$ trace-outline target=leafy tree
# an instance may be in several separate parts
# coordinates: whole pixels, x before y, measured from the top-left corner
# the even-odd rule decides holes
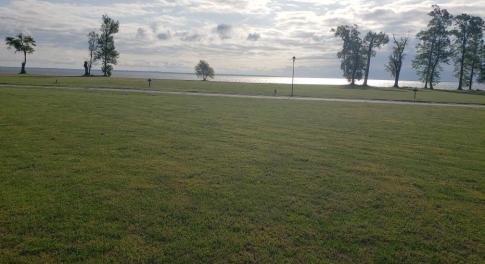
[[[24,55],[24,60],[21,65],[21,70],[20,74],[26,74],[25,65],[26,67],[27,59],[27,54],[31,54],[35,51],[34,48],[36,44],[35,40],[30,36],[25,36],[21,33],[14,37],[6,37],[5,41],[8,48],[14,48],[16,53],[21,51]]]
[[[355,85],[355,79],[359,80],[362,79],[365,66],[365,57],[362,52],[363,48],[363,42],[360,36],[357,25],[350,26],[348,25],[341,25],[336,29],[332,29],[332,32],[335,32],[335,36],[341,38],[343,42],[342,50],[336,54],[341,61],[341,67],[343,74],[351,84],[351,85]]]
[[[114,38],[114,34],[118,33],[119,29],[119,22],[112,19],[106,15],[103,15],[102,18],[101,32],[98,39],[98,46],[96,50],[95,56],[95,60],[101,60],[102,64],[102,68],[101,69],[105,77],[109,77],[112,73],[113,67],[112,65],[116,65],[119,54],[115,47]]]
[[[195,72],[197,77],[203,79],[203,81],[205,81],[209,78],[211,78],[213,79],[215,74],[214,70],[206,61],[202,60],[200,60],[200,61],[195,67]]]
[[[404,52],[407,45],[408,39],[408,37],[405,37],[398,39],[393,35],[393,42],[394,46],[392,48],[392,53],[389,57],[389,61],[387,65],[386,66],[386,70],[391,73],[391,75],[395,78],[394,87],[399,87],[399,83],[401,68],[402,70],[403,61],[405,54]]]
[[[437,5],[433,5],[433,10],[428,14],[431,18],[426,30],[421,31],[416,35],[419,41],[416,47],[416,56],[413,62],[413,66],[421,80],[425,82],[425,88],[428,88],[433,89],[434,84],[439,82],[441,70],[442,70],[441,63],[448,63],[451,53],[450,42],[450,32],[448,29],[452,23],[452,16],[446,9],[442,9]]]
[[[479,18],[482,24],[482,30],[475,33],[472,37],[470,43],[470,51],[466,57],[465,62],[466,65],[470,65],[467,68],[469,72],[469,76],[466,80],[469,90],[471,90],[473,85],[473,81],[475,77],[475,72],[480,70],[481,61],[484,61],[485,57],[481,59],[480,51],[483,47],[483,20]],[[476,80],[480,81],[480,76],[478,76]]]
[[[474,72],[478,67],[479,45],[483,35],[484,22],[480,17],[476,17],[466,14],[462,14],[454,18],[455,28],[451,31],[455,38],[453,45],[456,51],[453,55],[456,75],[459,80],[458,90],[462,90],[463,85],[468,85],[470,90],[472,85]]]
[[[371,31],[369,32],[368,32],[364,38],[363,43],[364,47],[366,51],[366,57],[367,61],[365,69],[365,73],[363,86],[367,86],[371,60],[371,57],[375,57],[376,53],[375,49],[380,49],[381,47],[389,42],[389,38],[385,33],[381,32],[377,33]]]
[[[99,34],[94,31],[93,31],[88,34],[88,42],[89,58],[88,65],[87,63],[88,69],[88,75],[91,76],[91,71],[92,67],[96,60],[96,53],[98,49],[98,44]]]

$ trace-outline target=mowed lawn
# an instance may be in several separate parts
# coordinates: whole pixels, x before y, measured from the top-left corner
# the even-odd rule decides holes
[[[0,262],[31,263],[81,262],[100,263],[469,263],[481,263],[485,257],[485,111],[481,109],[441,107],[310,102],[186,96],[155,96],[140,94],[12,88],[0,88]]]
[[[289,96],[291,92],[291,86],[286,84],[265,84],[243,83],[217,82],[186,81],[180,80],[153,80],[150,88],[147,79],[137,78],[107,78],[97,77],[93,78],[79,77],[65,77],[59,76],[37,75],[0,74],[0,84],[5,85],[11,84],[18,85],[39,85],[57,87],[112,88],[147,89],[166,91],[189,92],[197,92],[273,96],[275,89],[278,96]],[[396,100],[403,101],[414,101],[414,94],[413,89],[409,88],[360,87],[356,87],[340,85],[296,85],[294,91],[296,96],[309,97],[356,99]],[[420,89],[416,97],[416,101],[425,102],[462,103],[485,104],[485,91],[460,91],[426,90]]]

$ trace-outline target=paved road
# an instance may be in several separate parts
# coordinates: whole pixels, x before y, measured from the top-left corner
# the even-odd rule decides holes
[[[252,95],[229,94],[217,93],[191,92],[174,92],[131,88],[128,89],[124,88],[94,88],[72,87],[47,86],[35,85],[0,85],[0,87],[10,87],[33,88],[52,89],[75,90],[100,91],[110,92],[129,93],[157,94],[164,95],[198,96],[211,97],[243,98],[256,99],[281,100],[310,101],[334,102],[353,103],[384,104],[401,105],[427,106],[450,107],[457,107],[478,108],[485,109],[485,105],[477,104],[449,103],[414,102],[408,101],[377,100],[369,99],[352,99],[330,98],[304,97],[292,97],[274,96]]]

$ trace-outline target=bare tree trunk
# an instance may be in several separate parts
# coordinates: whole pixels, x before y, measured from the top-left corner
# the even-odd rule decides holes
[[[474,75],[475,62],[473,59],[471,70],[469,84],[469,90],[472,90],[472,87]]]
[[[352,72],[351,85],[354,86],[355,84],[355,78],[356,70],[355,65],[352,70]]]
[[[461,53],[460,65],[459,82],[458,86],[458,90],[462,90],[463,82],[464,68],[464,64],[466,47],[466,43],[467,41],[466,36],[463,36],[462,49]]]
[[[400,69],[398,69],[396,70],[395,79],[394,86],[395,88],[399,88],[399,83],[398,85],[399,81],[400,73]]]
[[[430,67],[431,62],[429,60],[429,64],[428,62],[426,69],[425,84],[424,88],[427,89],[428,87],[429,78],[430,72],[429,74],[430,70],[431,66]]]
[[[105,55],[103,63],[103,69],[104,77],[108,77],[107,70],[107,56]]]
[[[26,55],[26,51],[24,51],[24,60],[21,66],[21,70],[20,74],[26,74],[26,72],[25,68],[27,60]]]
[[[471,65],[471,69],[469,83],[469,90],[473,90],[472,89],[474,74],[474,70],[476,66],[475,66],[477,63],[478,47],[478,45],[475,47],[474,54]],[[480,61],[480,60],[478,61],[479,63]]]
[[[365,72],[365,76],[363,86],[367,86],[368,79],[369,73],[370,64],[372,51],[372,43],[373,42],[369,43],[369,47],[367,55],[367,64]]]
[[[93,62],[93,52],[91,49],[90,54],[90,59],[88,67],[88,76],[91,76],[91,70]]]
[[[438,54],[436,59],[433,63],[431,67],[430,76],[430,82],[429,80],[430,85],[430,89],[432,90],[434,89],[433,85],[434,79],[434,74],[436,70],[436,66],[439,64],[439,60],[440,54]]]
[[[428,61],[426,71],[426,75],[425,79],[426,79],[425,83],[425,87],[423,88],[427,89],[428,88],[428,84],[430,77],[430,73],[432,61],[432,56],[435,44],[434,42],[435,40],[434,38],[433,41],[431,45],[431,47],[429,51]],[[433,89],[432,86],[432,84],[430,84],[431,89]]]
[[[436,62],[431,69],[430,76],[430,82],[429,80],[430,85],[430,89],[432,90],[434,89],[433,85],[434,79],[434,73],[436,69],[437,62]]]
[[[395,88],[399,88],[399,84],[400,74],[402,67],[402,55],[400,55],[398,59],[397,65],[395,65],[396,72],[395,73],[395,79],[394,86]]]

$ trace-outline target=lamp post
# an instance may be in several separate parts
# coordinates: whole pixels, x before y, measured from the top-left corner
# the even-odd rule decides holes
[[[293,63],[293,67],[292,80],[291,97],[295,96],[294,95],[294,80],[295,68],[295,64],[296,58],[294,55],[292,59]]]

